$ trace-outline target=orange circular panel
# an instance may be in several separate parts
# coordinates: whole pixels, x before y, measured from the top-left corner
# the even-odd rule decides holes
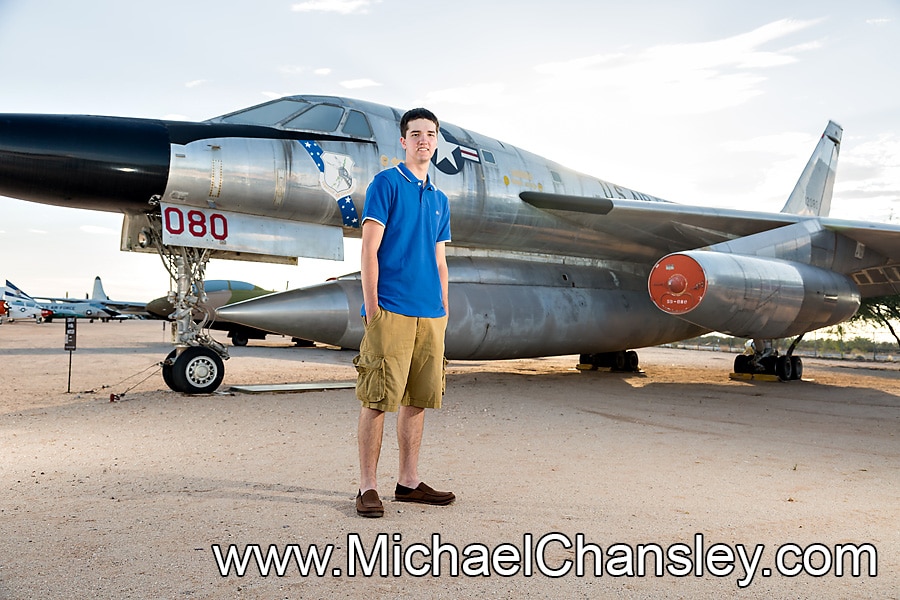
[[[658,308],[666,312],[674,314],[684,314],[695,308],[701,302],[706,290],[706,278],[702,267],[696,260],[688,256],[680,254],[674,254],[665,257],[656,263],[651,271],[648,283],[649,292],[652,300]]]

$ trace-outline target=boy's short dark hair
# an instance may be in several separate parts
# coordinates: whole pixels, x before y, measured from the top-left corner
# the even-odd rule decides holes
[[[439,130],[440,126],[438,119],[432,112],[424,108],[414,108],[407,111],[402,117],[400,121],[400,127],[401,137],[406,137],[409,122],[418,119],[426,119],[433,122],[436,126],[436,130]]]

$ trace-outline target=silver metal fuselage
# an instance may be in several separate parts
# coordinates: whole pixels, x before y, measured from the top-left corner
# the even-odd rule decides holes
[[[596,259],[627,243],[604,232],[554,215],[522,201],[519,193],[530,192],[663,202],[657,198],[578,173],[524,151],[443,123],[441,144],[434,161],[446,169],[432,168],[428,177],[450,198],[452,243],[448,246],[451,314],[447,336],[447,358],[486,359],[614,351],[666,342],[702,333],[705,329],[660,312],[646,294],[647,266]],[[342,229],[343,236],[359,236],[359,227],[345,227],[339,201],[322,181],[331,176],[338,178],[361,216],[367,184],[377,172],[398,164],[404,156],[395,112],[373,105],[351,102],[348,107],[364,110],[375,133],[371,141],[318,141],[320,150],[353,166],[344,173],[321,172],[301,141],[264,139],[202,139],[183,146],[173,145],[168,183],[162,202],[174,205],[245,214]],[[359,315],[362,298],[358,280],[354,279],[278,294],[269,301],[256,300],[222,309],[229,319],[280,333],[350,347],[358,346],[363,330]],[[334,258],[327,254],[308,253],[317,232],[312,232],[292,248],[278,246],[276,253]]]
[[[899,228],[826,219],[842,130],[833,122],[828,125],[782,214],[680,205],[568,169],[552,161],[444,122],[429,177],[450,199],[452,240],[447,249],[450,272],[450,319],[447,336],[447,357],[479,359],[611,352],[680,340],[714,329],[742,337],[783,337],[838,323],[853,314],[861,297],[889,294],[900,288],[900,266],[896,251]],[[359,236],[367,185],[377,173],[403,160],[397,109],[353,99],[321,96],[291,96],[200,123],[63,115],[0,115],[0,194],[48,204],[125,213],[120,249],[162,253],[201,267],[209,257],[292,263],[299,257],[342,260],[344,237]],[[295,337],[354,347],[362,337],[360,283],[352,277],[234,304],[218,311],[227,320]],[[703,284],[713,286],[697,310],[669,312],[655,303],[661,299],[672,307],[684,304],[679,278],[664,278],[648,293],[648,278],[658,260],[687,251],[702,264]],[[729,262],[706,256],[711,253],[742,255]]]

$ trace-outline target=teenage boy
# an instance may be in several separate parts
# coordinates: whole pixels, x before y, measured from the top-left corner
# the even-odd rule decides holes
[[[432,184],[427,171],[437,147],[439,123],[434,113],[420,107],[404,113],[400,123],[400,142],[406,154],[405,161],[376,175],[367,190],[363,213],[361,268],[365,332],[355,364],[358,370],[357,395],[362,404],[358,424],[360,482],[356,505],[359,516],[382,517],[384,510],[377,491],[377,468],[383,439],[384,413],[398,411],[399,474],[394,500],[444,506],[454,501],[454,493],[436,491],[421,481],[417,470],[426,408],[441,408],[444,368],[444,339],[448,316],[448,272],[444,245],[450,240],[448,197]]]

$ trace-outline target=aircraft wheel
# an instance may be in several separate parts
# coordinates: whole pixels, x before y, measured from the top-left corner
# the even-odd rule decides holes
[[[750,362],[750,357],[745,354],[740,354],[735,357],[734,362],[734,373],[751,373]]]
[[[792,364],[791,357],[785,356],[777,356],[775,363],[775,373],[780,380],[787,381],[792,379]]]
[[[233,345],[240,347],[247,346],[249,339],[247,335],[239,331],[233,331],[230,336]]]
[[[179,391],[190,394],[197,394],[210,393],[219,387],[224,377],[224,364],[220,356],[214,351],[208,348],[200,346],[194,346],[186,349],[176,358],[172,368],[172,380]]]
[[[803,363],[801,357],[797,356],[792,356],[791,359],[792,379],[798,380],[802,379],[803,371]]]
[[[639,371],[639,357],[636,351],[633,350],[625,352],[625,359],[626,367],[629,371],[634,372]]]
[[[162,364],[162,374],[165,384],[172,390],[178,392],[183,391],[176,387],[173,376],[173,364],[177,350],[173,349],[167,356],[165,360]]]

